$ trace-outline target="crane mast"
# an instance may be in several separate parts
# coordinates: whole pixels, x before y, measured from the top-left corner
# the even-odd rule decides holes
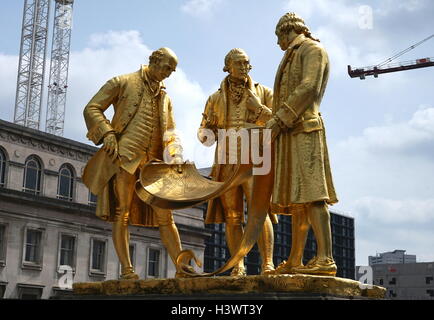
[[[55,6],[54,27],[52,45],[51,58],[50,73],[48,89],[47,112],[46,119],[46,132],[63,137],[65,115],[66,99],[68,84],[68,76],[72,22],[73,0],[55,0]]]
[[[27,127],[35,129],[40,129],[42,99],[46,60],[46,53],[48,33],[48,29],[50,5],[51,0],[25,0],[22,27],[17,84],[14,115],[14,123]]]

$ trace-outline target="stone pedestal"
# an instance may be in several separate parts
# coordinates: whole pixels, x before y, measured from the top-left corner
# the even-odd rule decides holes
[[[335,300],[346,299],[384,299],[386,288],[375,286],[371,288],[361,288],[360,282],[352,280],[334,277],[302,275],[273,275],[268,276],[224,277],[196,278],[142,280],[114,280],[102,282],[86,283],[76,283],[73,287],[73,294],[63,298],[80,299],[104,299],[183,300],[277,300],[309,300],[313,299],[318,300],[331,299]]]

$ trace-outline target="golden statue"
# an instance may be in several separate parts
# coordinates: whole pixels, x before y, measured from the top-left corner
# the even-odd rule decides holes
[[[121,279],[138,279],[138,275],[134,272],[130,257],[128,225],[159,227],[161,239],[174,263],[182,249],[179,235],[171,211],[148,205],[140,200],[134,191],[140,168],[151,160],[164,158],[163,152],[169,152],[169,159],[176,163],[182,163],[182,150],[174,133],[175,125],[171,100],[164,90],[163,80],[167,78],[175,71],[178,61],[174,52],[168,48],[162,48],[152,53],[149,59],[149,66],[144,65],[136,72],[115,77],[108,81],[90,101],[84,110],[84,116],[88,131],[87,137],[97,145],[103,144],[102,148],[90,159],[84,171],[83,181],[92,193],[98,196],[96,212],[97,216],[113,223],[113,242],[122,267]],[[109,121],[104,114],[111,104],[114,108],[113,120]]]
[[[199,131],[199,138],[204,143],[204,136],[200,136],[203,129],[212,130],[217,137],[217,129],[223,129],[227,131],[233,129],[237,131],[241,129],[263,126],[271,118],[272,112],[273,97],[271,89],[253,81],[248,74],[252,67],[249,61],[249,57],[243,49],[231,49],[225,58],[225,65],[223,71],[230,73],[222,82],[219,90],[212,94],[207,101]],[[243,237],[244,209],[244,203],[243,196],[245,196],[248,204],[250,204],[253,190],[254,176],[252,176],[241,184],[232,188],[218,198],[209,201],[205,222],[206,224],[217,223],[226,223],[225,230],[226,241],[231,255],[234,256]],[[262,260],[261,273],[268,274],[274,271],[273,254],[274,236],[272,222],[267,215],[260,237],[257,242]],[[214,181],[227,181],[234,173],[236,166],[227,162],[223,164],[218,161],[219,146],[217,146],[215,160],[212,170],[211,176]],[[231,276],[242,276],[246,275],[244,263],[244,259],[240,259],[239,264],[232,269]],[[241,158],[240,152],[241,148],[237,145],[237,161]],[[226,148],[224,157],[229,157],[229,148]],[[273,214],[274,222],[278,222]]]
[[[328,206],[338,201],[334,189],[329,161],[324,124],[319,109],[329,76],[329,64],[328,55],[317,39],[313,38],[308,28],[300,17],[293,13],[287,13],[279,21],[276,27],[276,34],[278,38],[278,44],[285,53],[276,75],[274,89],[273,117],[265,126],[273,131],[275,160],[274,183],[272,194],[272,209],[274,213],[292,215],[292,246],[289,258],[276,268],[275,274],[298,273],[320,275],[336,275],[336,266],[332,254],[332,242]],[[312,226],[317,243],[317,254],[305,267],[301,261],[310,224]]]

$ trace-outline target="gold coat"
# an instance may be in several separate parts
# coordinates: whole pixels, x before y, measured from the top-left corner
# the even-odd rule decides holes
[[[213,112],[217,118],[217,129],[229,129],[227,126],[229,103],[227,77],[222,81],[219,90],[212,94],[209,98],[205,106],[204,117],[201,124],[201,128],[207,128],[206,119],[210,117]],[[246,106],[246,123],[250,123],[259,126],[264,126],[266,122],[270,119],[272,114],[271,110],[273,103],[273,95],[272,90],[267,87],[255,82],[250,77],[248,78],[247,87],[260,98],[261,104],[265,107],[258,118],[253,112],[247,111]],[[208,202],[208,207],[205,222],[206,224],[219,223],[225,223],[225,216],[223,206],[219,197]],[[221,171],[223,165],[217,163],[218,155],[218,147],[216,147],[215,156],[215,162],[212,168],[211,176],[213,181],[224,181],[226,177],[222,176]],[[240,104],[243,105],[248,97],[249,96],[245,92]],[[277,223],[275,217],[272,221]],[[241,218],[244,219],[244,214]]]
[[[324,125],[319,109],[329,76],[329,62],[327,53],[320,43],[300,34],[290,45],[280,65],[276,75],[274,90],[274,102],[273,113],[287,126],[277,138],[274,144],[275,152],[275,179],[272,200],[274,213],[288,213],[292,207],[297,209],[297,204],[304,204],[324,200],[330,204],[338,202],[333,184],[328,154]]]
[[[104,135],[109,132],[114,132],[119,139],[144,100],[148,101],[152,99],[145,87],[147,79],[147,66],[143,66],[136,72],[115,77],[108,81],[89,102],[85,108],[83,113],[88,130],[87,137],[97,145],[103,144]],[[104,150],[100,149],[89,161],[86,166],[82,178],[84,183],[92,193],[98,196],[96,215],[104,220],[112,221],[115,213],[115,202],[111,180],[120,169],[121,164],[117,159],[114,163]],[[159,93],[155,98],[158,104],[161,135],[159,144],[161,148],[158,153],[158,159],[162,159],[163,150],[167,147],[171,154],[180,153],[176,135],[174,133],[175,125],[171,100],[164,90],[164,85],[160,83]],[[132,189],[134,196],[130,211],[130,224],[142,226],[158,226],[155,215],[151,207],[142,202]],[[110,122],[103,113],[111,104],[114,108],[114,116]],[[146,153],[143,160],[148,161],[153,160]]]

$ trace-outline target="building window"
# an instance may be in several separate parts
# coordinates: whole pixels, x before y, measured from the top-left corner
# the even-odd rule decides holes
[[[434,297],[434,290],[426,290],[427,294],[431,297]]]
[[[94,274],[100,275],[105,274],[106,254],[106,240],[91,239],[91,273]]]
[[[6,239],[6,226],[4,225],[0,225],[0,266],[4,266],[5,265],[6,255],[7,242]]]
[[[89,191],[88,198],[88,204],[91,206],[96,206],[97,204],[97,196],[93,194]]]
[[[426,283],[427,285],[431,284],[431,283],[434,279],[434,277],[433,276],[429,276],[427,277],[426,278]]]
[[[396,285],[396,278],[393,277],[389,282],[389,285]]]
[[[28,300],[36,300],[41,299],[43,291],[44,286],[38,286],[23,284],[18,284],[18,297],[19,299]]]
[[[40,194],[41,188],[41,175],[42,167],[40,161],[36,157],[32,156],[26,160],[25,165],[24,174],[23,187],[23,191],[29,193],[36,194]]]
[[[6,183],[6,164],[7,166],[6,156],[2,149],[0,149],[0,187],[4,187]]]
[[[66,165],[65,165],[60,168],[59,172],[58,185],[57,196],[58,198],[63,200],[72,201],[73,199],[74,180],[74,176],[72,170]]]
[[[397,297],[397,294],[393,291],[395,290],[389,290],[389,297],[393,297],[391,298],[396,297]]]
[[[73,270],[75,267],[75,255],[76,241],[76,237],[71,235],[61,234],[60,239],[59,263],[59,266],[63,265],[70,266]]]
[[[24,252],[24,256],[23,263],[25,267],[36,267],[40,270],[42,267],[43,248],[42,243],[43,232],[39,229],[26,229],[25,233]]]
[[[160,275],[160,250],[156,249],[149,248],[148,251],[148,276],[155,277],[159,277]]]

